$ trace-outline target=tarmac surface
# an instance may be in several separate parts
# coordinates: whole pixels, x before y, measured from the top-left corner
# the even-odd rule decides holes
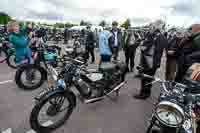
[[[153,108],[153,104],[156,100],[159,93],[159,85],[157,84],[153,86],[152,91],[153,93],[151,97],[145,101],[142,101],[133,99],[132,95],[139,92],[140,84],[140,80],[134,78],[134,73],[129,73],[127,76],[127,83],[124,88],[121,89],[119,97],[114,101],[108,98],[102,101],[88,105],[84,104],[77,100],[78,102],[77,106],[67,122],[67,123],[62,126],[58,129],[52,133],[144,133],[147,128],[148,123],[148,119],[150,118]],[[30,113],[34,105],[33,98],[42,88],[32,91],[26,91],[21,89],[17,87],[14,81],[15,70],[10,68],[3,62],[0,66],[0,131],[3,133],[36,133],[30,128],[29,119]],[[164,72],[163,66],[157,73],[158,76],[162,76]],[[139,58],[139,52],[137,52],[136,57],[136,65],[138,64]],[[120,55],[120,61],[124,59],[122,52]],[[91,65],[92,68],[97,66],[95,65]],[[136,70],[133,71],[136,73]]]

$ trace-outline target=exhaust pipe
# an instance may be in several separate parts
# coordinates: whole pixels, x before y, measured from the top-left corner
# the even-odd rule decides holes
[[[100,97],[87,100],[84,101],[84,103],[88,104],[89,103],[93,103],[99,101],[103,99],[110,94],[120,89],[126,82],[127,81],[125,81],[121,83],[117,86],[110,92],[104,96]]]
[[[121,88],[126,82],[126,81],[123,82],[118,85],[118,86],[113,89],[113,91],[115,91]]]

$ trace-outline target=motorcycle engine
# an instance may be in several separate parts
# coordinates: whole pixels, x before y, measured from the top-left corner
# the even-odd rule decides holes
[[[169,93],[163,92],[161,94],[159,98],[159,101],[169,101],[177,103],[181,103],[182,105],[184,102],[184,98],[182,94],[183,94],[186,88],[181,84],[178,83],[173,86],[170,86],[173,88],[171,88]]]

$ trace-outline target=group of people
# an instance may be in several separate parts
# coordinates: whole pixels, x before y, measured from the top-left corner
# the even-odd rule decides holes
[[[156,72],[156,70],[160,67],[161,63],[161,59],[164,51],[166,51],[167,58],[166,69],[166,80],[174,80],[178,82],[182,82],[187,70],[193,63],[200,62],[200,25],[196,24],[192,25],[189,34],[183,38],[181,38],[177,35],[175,35],[169,39],[166,32],[163,33],[160,29],[156,29],[146,34],[144,38],[141,38],[137,33],[133,32],[126,31],[122,34],[118,27],[118,23],[114,21],[112,24],[112,29],[103,28],[105,29],[99,33],[98,38],[98,45],[100,53],[101,62],[110,62],[112,58],[117,61],[120,49],[123,49],[126,58],[127,70],[132,72],[134,67],[135,52],[138,46],[141,46],[141,55],[140,64],[144,69],[144,73],[153,76]],[[20,30],[19,23],[15,21],[10,21],[7,26],[8,36],[9,42],[13,45],[16,50],[16,62],[18,63],[25,58],[29,59],[31,62],[31,50],[29,47],[32,39],[34,35],[33,33],[31,24],[24,28]],[[90,54],[92,58],[92,62],[96,61],[94,51],[96,40],[90,26],[87,26],[86,43],[86,58],[89,59]],[[148,79],[142,79],[140,93],[133,96],[138,99],[147,99],[151,94],[152,81]]]
[[[97,44],[99,48],[100,52],[101,60],[103,62],[109,62],[111,61],[111,57],[113,57],[114,60],[117,60],[119,51],[122,46],[122,33],[118,28],[118,24],[117,22],[113,22],[112,25],[112,29],[106,28],[98,34],[98,41],[96,39],[94,34],[91,30],[91,27],[89,26],[87,26],[86,39],[86,53],[88,53],[87,59],[88,57],[89,59],[89,52],[92,58],[92,62],[96,61],[95,60],[95,55],[94,53],[95,43],[99,42]]]
[[[190,34],[185,34],[185,36],[181,37],[177,34],[168,39],[168,33],[156,28],[152,31],[148,33],[142,38],[136,32],[126,31],[122,35],[122,32],[117,28],[118,24],[117,22],[112,22],[112,30],[107,29],[105,28],[99,35],[99,44],[98,42],[100,52],[101,62],[110,62],[112,57],[115,60],[117,60],[119,51],[122,47],[126,58],[127,70],[132,72],[134,67],[134,62],[136,50],[140,45],[140,49],[141,53],[140,64],[144,69],[144,73],[149,75],[154,76],[157,70],[161,65],[161,59],[164,51],[167,56],[166,69],[166,80],[174,80],[177,82],[183,82],[185,74],[190,66],[194,63],[200,62],[200,24],[194,24],[187,32]],[[139,94],[134,95],[134,98],[139,99],[147,99],[151,94],[152,80],[148,79],[141,79],[141,88]],[[87,46],[93,45],[94,42],[88,41],[92,38],[88,37]],[[88,47],[88,48],[91,54],[93,50],[93,47]],[[94,61],[94,54],[92,54],[92,61]]]

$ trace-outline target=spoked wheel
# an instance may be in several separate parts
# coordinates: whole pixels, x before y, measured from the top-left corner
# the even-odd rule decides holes
[[[13,54],[9,56],[6,60],[7,63],[9,67],[16,69],[17,67],[16,60],[15,62],[16,59],[15,54]]]
[[[41,100],[40,101],[39,103],[35,105],[31,113],[30,120],[31,128],[37,132],[40,133],[47,133],[63,125],[68,119],[73,111],[74,106],[74,102],[72,96],[68,94],[60,93],[61,92],[57,93],[51,92],[53,93],[50,93]]]
[[[28,90],[36,89],[40,87],[43,83],[45,80],[46,75],[44,74],[47,74],[43,72],[40,67],[39,67],[29,64],[28,63],[26,67],[20,67],[16,72],[15,77],[15,81],[19,88],[22,88]]]
[[[2,63],[6,60],[8,55],[5,49],[0,48],[0,63]]]

